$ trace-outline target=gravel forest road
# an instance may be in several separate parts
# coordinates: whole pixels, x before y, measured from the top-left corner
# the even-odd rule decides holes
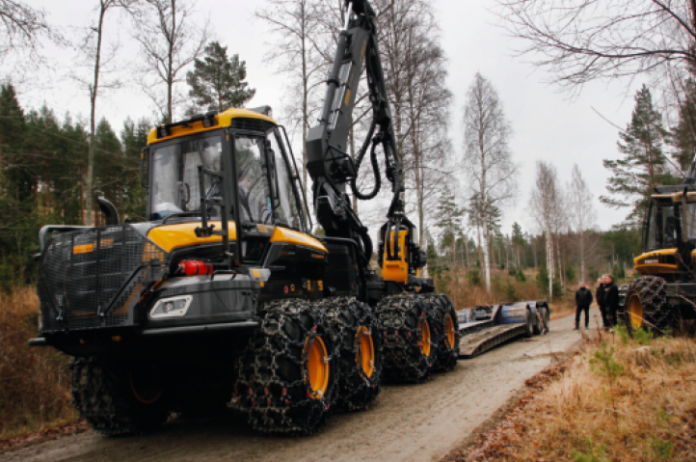
[[[573,329],[573,316],[568,316],[552,322],[550,334],[511,342],[472,360],[460,360],[453,372],[435,375],[431,381],[422,385],[384,386],[383,391],[368,412],[334,415],[323,430],[314,436],[302,438],[264,437],[249,430],[240,415],[232,412],[213,418],[194,420],[176,419],[169,422],[157,433],[142,437],[108,438],[89,432],[42,443],[0,454],[0,460],[29,462],[80,461],[119,461],[140,462],[165,460],[169,462],[242,460],[246,462],[381,461],[438,461],[460,445],[478,427],[485,422],[519,390],[524,387],[525,381],[550,365],[556,355],[573,349],[581,339],[581,335]],[[592,309],[593,320],[598,311]]]

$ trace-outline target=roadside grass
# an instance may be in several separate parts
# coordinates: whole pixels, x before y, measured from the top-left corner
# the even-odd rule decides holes
[[[22,287],[0,294],[0,439],[8,439],[75,421],[78,417],[71,405],[68,357],[51,348],[28,348],[27,341],[36,335],[39,309],[38,298],[33,287]]]
[[[696,344],[692,338],[653,338],[649,333],[640,332],[631,339],[624,328],[619,328],[616,333],[593,332],[581,354],[574,357],[568,366],[547,383],[540,385],[531,380],[537,391],[501,422],[496,430],[480,437],[481,447],[467,454],[458,456],[455,461],[565,461],[588,462],[629,461],[696,461],[696,441],[693,436],[696,429]]]

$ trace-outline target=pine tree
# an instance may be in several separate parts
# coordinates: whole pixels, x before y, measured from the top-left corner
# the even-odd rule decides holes
[[[120,212],[123,218],[129,218],[134,222],[141,222],[146,220],[146,190],[142,187],[140,175],[140,158],[142,149],[146,146],[149,130],[151,124],[147,120],[142,119],[136,124],[129,119],[124,123],[124,127],[121,133],[121,139],[124,155],[125,169],[127,173],[127,180],[125,184],[125,201]]]
[[[189,116],[196,112],[217,111],[223,111],[232,107],[241,107],[255,95],[255,89],[247,88],[245,61],[240,61],[237,53],[228,59],[227,48],[220,45],[216,40],[208,44],[205,49],[205,58],[194,60],[194,70],[187,73],[187,83],[190,87],[189,96],[194,99],[192,107],[188,109]]]
[[[621,132],[618,147],[619,151],[623,156],[616,160],[604,160],[604,166],[611,171],[607,186],[610,196],[599,197],[602,202],[613,207],[633,207],[627,219],[634,223],[642,218],[654,185],[675,183],[675,179],[670,173],[662,147],[669,134],[662,126],[662,116],[654,106],[649,89],[644,85],[635,95],[635,107],[632,114],[632,118],[625,131]]]
[[[446,185],[441,197],[437,214],[439,218],[435,226],[442,229],[443,233],[441,239],[441,248],[444,253],[449,253],[452,264],[455,285],[454,296],[455,306],[458,301],[458,276],[456,256],[456,236],[461,226],[461,221],[464,214],[463,210],[457,206],[455,196]]]
[[[674,130],[671,144],[678,150],[672,154],[673,158],[677,160],[682,170],[686,172],[694,159],[696,152],[696,82],[690,77],[684,84],[684,91],[679,106],[677,127]]]

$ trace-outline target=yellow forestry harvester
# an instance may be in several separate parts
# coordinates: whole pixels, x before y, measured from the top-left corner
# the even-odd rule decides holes
[[[309,434],[318,429],[334,409],[365,410],[379,394],[382,378],[400,382],[423,382],[434,372],[453,369],[460,353],[456,314],[448,297],[435,294],[432,280],[419,275],[427,260],[415,240],[416,230],[404,214],[402,176],[377,42],[376,15],[367,0],[357,0],[347,5],[347,21],[339,40],[319,125],[308,132],[307,151],[315,214],[326,235],[314,236],[303,190],[285,129],[275,122],[268,107],[213,112],[152,129],[140,168],[148,194],[146,223],[122,223],[115,208],[104,198],[98,199],[107,223],[105,227],[48,226],[42,229],[38,290],[41,306],[39,334],[30,344],[52,346],[72,356],[72,394],[76,408],[95,430],[110,435],[148,432],[162,423],[172,411],[194,412],[226,405],[230,401],[247,413],[251,427],[266,433]],[[368,150],[378,180],[377,147],[383,154],[393,196],[386,223],[379,231],[378,254],[382,278],[368,265],[374,249],[368,231],[351,207],[348,186],[359,199],[374,198],[380,185],[367,195],[355,188],[360,163]],[[362,70],[367,73],[373,121],[356,163],[346,152],[351,115]]]
[[[642,328],[660,332],[688,327],[696,318],[696,158],[687,173],[684,184],[679,185],[655,187],[643,225],[643,253],[634,260],[636,271],[642,275],[621,289],[620,313],[630,332]]]

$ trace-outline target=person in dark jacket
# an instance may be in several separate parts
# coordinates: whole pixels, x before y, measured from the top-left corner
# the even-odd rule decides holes
[[[605,277],[606,284],[605,287],[604,304],[607,315],[607,319],[608,325],[605,327],[615,327],[617,324],[617,315],[619,300],[619,293],[618,288],[614,282],[614,277],[610,274]]]
[[[593,300],[592,292],[588,289],[586,287],[585,283],[581,281],[580,286],[575,295],[576,307],[575,330],[578,330],[582,311],[586,312],[585,313],[585,329],[588,329],[589,325],[589,308]]]
[[[605,289],[605,281],[606,275],[602,275],[597,281],[598,285],[595,296],[600,312],[602,321],[602,327],[608,326],[606,315],[606,311],[604,303]]]

